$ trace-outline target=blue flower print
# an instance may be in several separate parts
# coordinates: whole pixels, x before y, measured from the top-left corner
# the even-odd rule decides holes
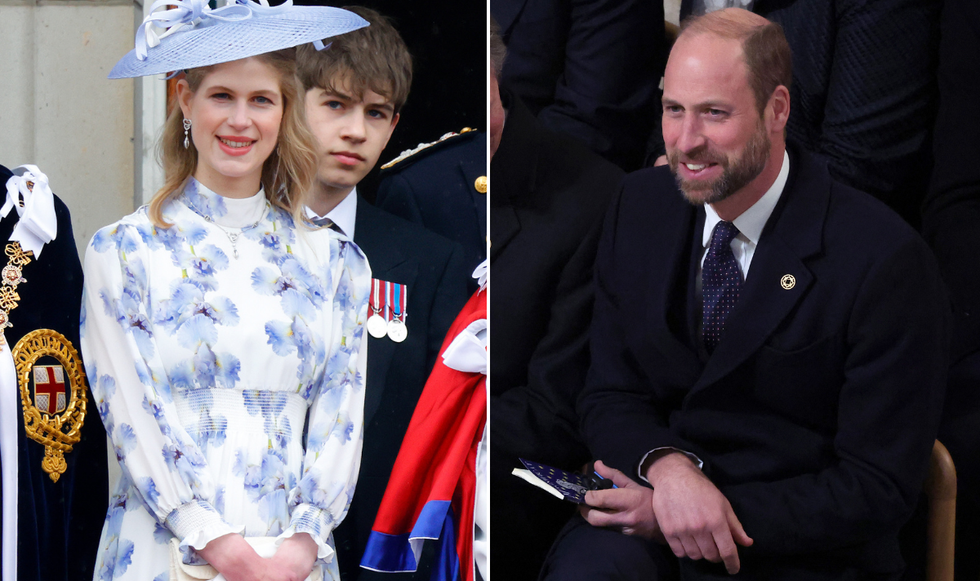
[[[217,339],[216,324],[234,326],[240,322],[237,307],[229,298],[218,296],[205,301],[204,291],[196,285],[186,282],[179,282],[174,285],[170,299],[162,302],[162,307],[157,316],[157,322],[177,333],[178,338],[184,347],[194,348],[202,344],[213,344]]]
[[[128,568],[132,563],[132,559],[135,548],[134,544],[131,540],[117,538],[112,541],[109,550],[105,551],[103,565],[98,572],[100,581],[111,581],[124,575]]]
[[[159,494],[155,483],[150,477],[145,477],[140,479],[139,483],[142,494],[143,500],[151,509],[155,511],[158,510]]]
[[[299,263],[295,258],[287,257],[282,261],[278,274],[272,267],[258,267],[252,273],[252,287],[261,294],[281,297],[283,309],[287,316],[293,317],[301,316],[311,321],[315,316],[315,311],[323,302],[324,290],[321,282]]]
[[[155,522],[153,535],[154,541],[158,544],[167,544],[173,536],[169,529],[168,529],[159,522]]]
[[[238,358],[228,353],[215,353],[206,345],[202,345],[195,353],[193,360],[194,372],[194,382],[201,387],[208,387],[213,386],[231,388],[235,386],[239,379],[241,364]]]
[[[155,352],[151,324],[143,310],[142,303],[139,298],[128,292],[122,293],[118,300],[112,299],[109,289],[103,289],[100,293],[105,313],[111,316],[127,331],[133,336],[143,358],[152,358]]]
[[[115,445],[114,448],[118,461],[122,461],[126,456],[130,452],[136,447],[137,442],[136,435],[132,427],[126,423],[122,423],[114,433],[113,441]]]
[[[209,216],[213,218],[224,217],[227,213],[227,209],[223,197],[216,195],[206,195],[202,193],[200,184],[193,178],[188,180],[183,191],[183,196],[187,204],[197,212],[202,215]]]
[[[265,324],[265,329],[268,339],[268,344],[271,345],[275,354],[283,357],[288,355],[296,350],[296,341],[293,335],[292,325],[288,323],[280,321],[271,321]]]
[[[100,229],[93,237],[91,244],[92,248],[98,252],[103,253],[111,249],[115,249],[122,255],[135,252],[139,247],[139,240],[138,236],[133,236],[131,230],[122,224],[115,227],[108,227]]]
[[[107,518],[95,578],[110,581],[167,581],[170,545],[175,537],[205,542],[231,532],[262,536],[309,532],[322,550],[330,546],[329,534],[344,513],[356,475],[357,455],[360,451],[363,398],[360,321],[365,317],[370,278],[367,262],[352,243],[341,244],[331,232],[302,239],[287,211],[269,205],[261,196],[232,204],[191,179],[185,192],[163,205],[165,228],[152,225],[145,208],[99,232],[87,254],[82,349],[94,396],[92,405],[103,418],[122,471]],[[213,220],[244,225],[233,257],[227,236]],[[319,564],[331,579],[340,578],[335,560]],[[185,550],[185,563],[201,562],[196,550]]]
[[[192,253],[183,256],[184,261],[181,265],[189,280],[205,291],[217,290],[216,273],[226,269],[229,264],[228,256],[217,246],[208,244],[201,247],[193,249]]]

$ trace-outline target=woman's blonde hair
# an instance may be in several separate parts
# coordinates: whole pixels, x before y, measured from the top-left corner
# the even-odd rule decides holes
[[[272,67],[278,73],[283,101],[283,115],[276,148],[263,164],[261,182],[269,202],[291,213],[296,224],[304,223],[304,207],[309,203],[318,165],[317,142],[305,119],[305,97],[296,75],[295,49],[286,49],[252,57]],[[187,179],[194,174],[198,161],[198,154],[192,140],[189,148],[184,148],[183,112],[179,106],[174,106],[165,124],[159,151],[165,175],[165,184],[155,195],[149,206],[149,217],[155,226],[166,228],[173,226],[163,219],[163,209],[169,201],[181,192]],[[196,92],[204,79],[215,67],[209,66],[187,70],[185,78],[192,92]]]

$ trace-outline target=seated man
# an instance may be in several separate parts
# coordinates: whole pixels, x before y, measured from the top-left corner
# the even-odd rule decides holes
[[[593,310],[592,274],[603,216],[623,174],[620,169],[578,143],[544,129],[519,98],[498,83],[507,52],[491,17],[490,51],[491,57],[489,130],[491,163],[490,220],[490,267],[494,286],[490,296],[492,349],[490,377],[490,501],[493,538],[491,569],[501,580],[534,581],[556,535],[573,512],[574,506],[552,499],[542,499],[511,471],[522,467],[521,458],[565,469],[577,469],[590,459],[577,431],[578,421],[574,407],[588,368],[588,328]]]
[[[297,69],[306,94],[306,115],[320,146],[318,174],[309,211],[316,215],[315,221],[328,220],[353,240],[367,256],[372,269],[372,314],[366,325],[369,335],[366,388],[364,445],[355,495],[347,516],[334,533],[341,576],[344,581],[391,577],[358,568],[359,563],[400,446],[418,400],[450,325],[467,301],[467,283],[473,268],[465,265],[461,246],[372,206],[356,194],[356,186],[374,166],[396,126],[411,85],[411,58],[401,37],[387,19],[373,10],[360,7],[347,7],[370,22],[368,27],[332,39],[331,47],[321,52],[306,44],[297,50]]]
[[[629,175],[608,214],[597,258],[595,314],[591,333],[592,363],[578,406],[583,434],[601,473],[620,488],[587,493],[581,513],[564,528],[546,563],[544,577],[551,579],[664,579],[678,571],[684,579],[721,578],[733,573],[751,579],[895,579],[904,567],[895,536],[914,507],[924,479],[943,401],[949,309],[933,258],[917,234],[879,201],[831,180],[825,163],[785,146],[784,131],[790,112],[791,54],[780,27],[746,11],[732,8],[689,22],[677,40],[667,64],[663,102],[663,129],[670,165]]]

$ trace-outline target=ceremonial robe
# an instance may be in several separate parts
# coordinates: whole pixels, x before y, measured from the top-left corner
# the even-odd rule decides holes
[[[105,433],[90,392],[86,387],[87,407],[80,435],[82,440],[65,454],[66,469],[55,482],[42,467],[46,446],[26,436],[23,413],[17,414],[18,458],[17,497],[17,581],[70,581],[91,579],[100,531],[108,502]],[[79,345],[79,313],[82,289],[82,272],[74,240],[68,208],[59,198],[54,197],[54,210],[57,221],[57,234],[21,272],[25,281],[17,285],[18,306],[9,312],[11,327],[4,329],[5,351],[15,346],[24,335],[40,329],[54,330],[64,336],[77,350]],[[12,209],[0,223],[0,240],[6,246],[18,219],[18,212]],[[12,173],[0,165],[0,184],[6,184]],[[52,358],[42,357],[37,365],[58,365]],[[8,255],[0,255],[1,267],[7,264]]]

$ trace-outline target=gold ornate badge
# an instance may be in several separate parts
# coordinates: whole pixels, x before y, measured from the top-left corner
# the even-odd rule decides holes
[[[23,406],[25,431],[28,437],[45,446],[45,457],[42,461],[42,467],[56,483],[67,467],[64,454],[72,451],[73,445],[79,442],[87,405],[85,376],[78,353],[69,340],[55,330],[41,329],[26,334],[13,348],[12,353],[16,368]]]

